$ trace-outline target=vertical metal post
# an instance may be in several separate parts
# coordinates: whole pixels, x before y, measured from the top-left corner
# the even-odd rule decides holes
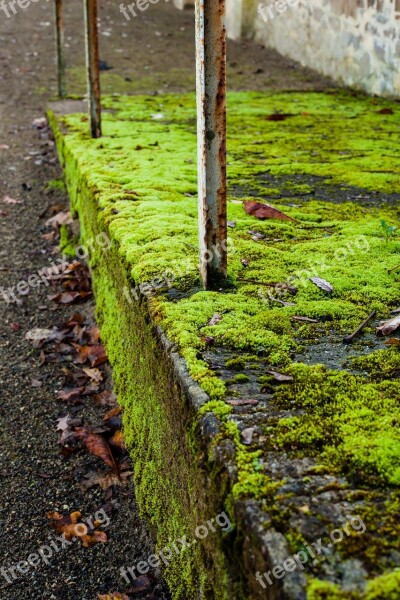
[[[88,96],[91,134],[93,138],[97,138],[101,136],[101,108],[100,85],[99,56],[98,24],[97,15],[97,0],[83,0],[84,4],[86,43],[86,58],[88,85]]]
[[[58,94],[60,98],[64,98],[66,94],[65,77],[65,70],[64,47],[64,36],[63,13],[63,4],[62,0],[55,0],[55,12],[56,34],[57,65],[58,89]]]
[[[196,0],[196,40],[197,86],[198,140],[199,228],[200,232],[200,269],[204,287],[207,289],[219,284],[226,278],[227,268],[227,207],[226,160],[226,40],[225,17],[225,0]]]

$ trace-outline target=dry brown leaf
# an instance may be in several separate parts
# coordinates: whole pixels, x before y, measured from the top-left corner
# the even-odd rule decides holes
[[[40,118],[35,118],[32,123],[33,126],[38,129],[42,129],[46,127],[48,124],[47,118],[45,117],[38,117]]]
[[[384,336],[388,335],[392,333],[399,328],[400,324],[400,315],[399,315],[388,321],[384,322],[383,322],[377,327],[376,331],[377,335]]]
[[[78,510],[68,515],[62,515],[58,512],[52,513],[48,513],[48,517],[51,522],[51,527],[59,534],[64,536],[66,540],[73,541],[79,539],[83,547],[88,548],[97,543],[104,543],[108,541],[106,532],[95,529],[89,533],[89,529],[85,523],[80,521],[82,515]]]
[[[119,415],[122,411],[122,409],[120,406],[116,406],[110,410],[104,415],[103,420],[107,421],[108,420],[115,416]]]
[[[37,348],[50,337],[53,332],[52,330],[39,328],[35,328],[28,331],[24,336],[26,340],[33,342],[33,347]]]
[[[62,390],[57,392],[57,398],[61,400],[73,403],[82,403],[81,396],[83,393],[85,389],[84,387],[77,387],[79,388],[74,388]]]
[[[398,338],[390,338],[386,340],[385,340],[384,344],[387,345],[399,345],[400,343],[400,339]]]
[[[70,416],[69,414],[64,417],[57,419],[57,425],[56,429],[61,431],[65,431],[69,429],[70,426],[69,425]]]
[[[58,294],[50,296],[49,299],[54,301],[59,304],[68,305],[84,300],[92,296],[92,291],[68,291],[66,292],[62,292]]]
[[[104,347],[100,344],[95,344],[89,348],[88,356],[88,360],[92,367],[96,367],[104,363],[108,360]]]
[[[310,281],[316,285],[318,287],[324,291],[328,293],[332,293],[334,290],[333,286],[330,283],[323,279],[318,277],[314,277],[309,279],[311,280]]]
[[[125,452],[126,448],[124,441],[124,438],[122,430],[118,430],[114,434],[108,441],[109,444],[119,449],[120,451]]]
[[[255,217],[261,220],[272,219],[289,220],[293,222],[297,222],[297,220],[285,214],[279,210],[268,204],[264,204],[259,202],[248,200],[244,202],[244,209],[246,213]]]
[[[288,375],[282,374],[273,370],[267,370],[266,373],[274,377],[275,380],[279,382],[288,382],[293,381],[293,377]]]
[[[46,221],[46,226],[51,227],[58,227],[62,225],[72,224],[73,222],[70,211],[66,211],[64,212],[60,212]]]
[[[98,406],[115,406],[117,400],[115,395],[112,391],[106,390],[105,390],[99,394],[95,395],[93,399],[95,404]]]
[[[102,459],[115,473],[119,474],[119,470],[107,441],[99,434],[91,432],[89,429],[82,427],[78,427],[75,431],[76,437],[84,443],[90,453]]]
[[[210,321],[206,324],[209,326],[214,326],[221,321],[222,318],[221,315],[217,314],[214,314]]]
[[[96,382],[101,382],[103,379],[103,375],[99,369],[95,368],[83,368],[82,371],[91,379]]]
[[[84,492],[97,485],[100,486],[102,490],[106,491],[113,486],[125,487],[127,485],[128,481],[133,475],[133,471],[123,471],[119,476],[111,471],[103,474],[94,472],[89,473],[85,475],[85,479],[78,485]]]
[[[15,199],[8,196],[6,196],[3,198],[3,202],[10,205],[22,204],[22,201],[20,200]]]

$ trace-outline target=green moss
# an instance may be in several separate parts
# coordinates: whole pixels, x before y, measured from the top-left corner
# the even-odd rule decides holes
[[[245,368],[245,361],[240,357],[236,357],[228,360],[227,360],[225,364],[226,368],[236,370],[241,370]]]
[[[232,379],[227,381],[226,384],[227,385],[241,384],[246,383],[250,381],[250,379],[247,375],[243,374],[236,374]]]
[[[64,178],[60,178],[62,179],[55,179],[51,180],[47,183],[46,190],[47,191],[55,191],[66,192],[66,188]]]
[[[296,407],[307,410],[300,416],[280,420],[271,441],[282,447],[296,447],[318,457],[330,468],[365,481],[377,480],[394,485],[400,485],[400,469],[398,465],[398,458],[400,454],[400,436],[398,424],[400,420],[400,381],[374,383],[346,372],[329,371],[323,366],[308,366],[301,364],[294,364],[288,369],[296,381],[291,385],[281,386],[276,393],[273,401],[280,407],[291,408]]]
[[[68,227],[64,225],[61,225],[60,230],[60,236],[59,247],[61,252],[65,255],[69,257],[76,257],[76,250],[79,245],[79,241],[71,236]]]
[[[366,356],[356,358],[351,361],[351,365],[357,369],[365,371],[370,375],[371,379],[380,381],[388,378],[399,377],[400,373],[400,350],[395,346],[392,348],[376,351]]]
[[[337,91],[326,94],[275,94],[233,93],[229,98],[228,176],[230,185],[227,214],[237,225],[230,232],[229,279],[232,285],[221,292],[202,292],[198,272],[197,197],[195,96],[104,98],[103,139],[89,139],[87,117],[78,114],[51,120],[66,166],[66,177],[73,210],[80,214],[82,241],[94,239],[98,231],[105,231],[113,244],[106,257],[98,248],[91,257],[100,322],[115,374],[117,391],[125,408],[127,439],[135,464],[135,478],[139,504],[158,532],[159,546],[189,530],[207,515],[207,506],[195,507],[191,497],[203,497],[197,465],[203,460],[204,450],[198,447],[197,418],[211,410],[221,420],[221,435],[233,440],[236,448],[237,481],[233,489],[208,490],[209,508],[248,498],[256,498],[281,526],[287,514],[277,504],[278,483],[264,475],[261,459],[265,450],[285,449],[294,456],[311,455],[319,462],[314,471],[344,474],[368,486],[399,484],[399,382],[387,378],[399,375],[396,349],[355,361],[352,366],[369,372],[369,377],[292,363],[294,354],[308,344],[353,331],[373,308],[382,319],[397,305],[400,273],[387,271],[400,262],[400,241],[383,242],[379,222],[397,223],[399,215],[396,203],[377,206],[354,202],[331,202],[312,195],[314,188],[308,176],[318,176],[331,185],[333,201],[338,188],[348,185],[389,194],[396,192],[400,183],[392,119],[377,112],[390,103]],[[225,403],[226,387],[203,357],[210,337],[217,348],[227,349],[238,357],[226,367],[239,368],[241,355],[261,358],[266,365],[285,366],[295,379],[292,385],[274,386],[276,407],[296,412],[296,416],[281,420],[268,431],[266,446],[255,451],[241,443],[240,433],[232,418],[232,408]],[[175,598],[193,598],[202,587],[205,599],[212,584],[221,599],[229,596],[221,546],[210,540],[205,556],[194,550],[166,570]],[[196,416],[190,412],[183,398],[177,403],[167,367],[154,342],[152,324],[145,319],[143,306],[185,359],[191,376],[211,398]],[[278,197],[274,205],[297,220],[258,220],[245,213],[237,198]],[[315,598],[341,592],[322,582],[310,584]],[[329,295],[309,281],[315,275],[329,280],[335,290]],[[294,116],[278,123],[266,119],[277,110]],[[147,305],[136,300],[137,285],[148,298]],[[299,288],[293,297],[281,283],[289,282]],[[294,316],[313,318],[317,323],[299,323]],[[252,230],[266,236],[254,242]],[[222,316],[216,324],[210,325],[215,314]],[[206,564],[214,564],[212,575],[208,574]],[[398,117],[400,108],[389,104]],[[61,136],[60,125],[69,131]],[[271,297],[286,302],[280,306]],[[132,361],[127,369],[126,356]]]
[[[209,412],[212,412],[223,421],[230,414],[232,413],[232,408],[224,402],[220,401],[211,401],[202,406],[199,410],[199,415],[201,416]]]
[[[356,593],[349,592],[345,592],[341,591],[340,587],[335,584],[328,582],[315,579],[312,579],[309,585],[307,592],[307,600],[360,600],[360,595]]]
[[[385,574],[369,582],[366,591],[366,600],[398,600],[400,589],[400,570],[393,571],[395,572]]]

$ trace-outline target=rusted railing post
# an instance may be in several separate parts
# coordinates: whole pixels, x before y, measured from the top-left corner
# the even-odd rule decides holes
[[[227,219],[226,150],[226,41],[225,18],[225,0],[196,0],[196,39],[197,85],[198,140],[199,227],[200,233],[200,268],[203,284],[206,289],[219,284],[226,278],[227,268]]]
[[[88,96],[90,119],[91,134],[93,138],[97,138],[101,136],[101,109],[100,86],[99,55],[98,27],[97,14],[97,0],[83,0],[84,3],[86,43],[86,58],[88,85]]]
[[[60,98],[64,98],[66,94],[65,77],[65,70],[64,47],[64,37],[63,14],[63,5],[62,0],[55,0],[55,13],[56,35],[57,64],[58,90],[58,94]]]

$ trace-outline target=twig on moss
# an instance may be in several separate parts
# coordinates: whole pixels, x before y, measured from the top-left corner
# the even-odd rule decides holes
[[[400,267],[400,263],[398,264],[394,267],[393,267],[390,269],[388,269],[388,273],[390,273],[396,270]]]
[[[360,334],[363,329],[375,315],[377,310],[373,310],[367,318],[357,329],[354,333],[343,338],[343,342],[346,343],[352,343],[355,338]]]

